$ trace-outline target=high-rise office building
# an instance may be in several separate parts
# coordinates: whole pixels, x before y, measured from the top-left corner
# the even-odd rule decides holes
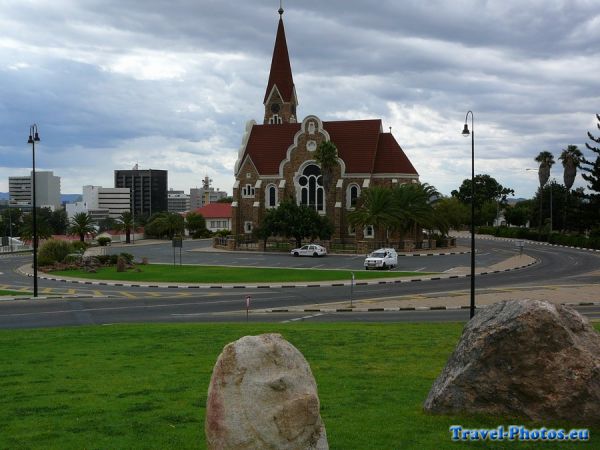
[[[36,207],[48,207],[54,210],[61,208],[60,183],[60,177],[54,175],[52,171],[36,171]],[[32,175],[26,176],[9,177],[9,185],[10,205],[19,207],[31,208],[32,200]]]
[[[167,190],[168,182],[168,171],[151,169],[142,170],[138,169],[137,165],[131,170],[114,170],[114,184],[115,188],[129,188],[131,192],[132,211],[136,217],[143,216],[149,216],[156,213],[168,210]]]

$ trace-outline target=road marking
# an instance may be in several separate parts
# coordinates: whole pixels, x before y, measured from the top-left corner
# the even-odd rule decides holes
[[[42,288],[42,293],[49,294],[53,292],[53,288],[44,288],[43,290]]]
[[[283,321],[280,323],[291,323],[291,322],[307,320],[313,318],[324,315],[324,313],[318,313],[310,315],[296,318],[295,318]]]
[[[76,289],[68,289],[67,292],[68,295],[75,295],[77,293]]]
[[[106,295],[102,292],[98,290],[93,290],[93,295],[98,296],[103,296]]]
[[[427,267],[420,267],[422,268],[418,268],[411,271],[418,272],[419,272],[425,269]]]
[[[118,291],[118,293],[125,297],[130,298],[138,298],[137,296],[128,292],[124,291]]]

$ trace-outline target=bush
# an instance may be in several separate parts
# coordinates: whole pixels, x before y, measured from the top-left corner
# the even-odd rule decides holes
[[[76,252],[83,253],[89,246],[90,245],[85,242],[77,241],[73,241],[72,243],[71,241],[71,246],[74,252]]]
[[[130,265],[133,264],[134,257],[132,254],[124,252],[123,252],[119,254],[119,257],[121,257],[125,260],[126,264]]]
[[[55,263],[63,261],[67,255],[73,251],[73,247],[69,242],[56,240],[48,240],[41,245],[38,251],[38,266],[49,266]]]
[[[81,254],[77,253],[69,253],[62,261],[66,264],[77,264],[81,263],[82,259],[82,258]]]
[[[111,238],[107,237],[100,237],[96,239],[96,240],[99,246],[105,246],[109,245],[112,241]]]
[[[220,230],[216,230],[218,231],[214,232],[214,236],[218,237],[222,237],[224,238],[230,235],[231,235],[231,231],[226,229],[222,229]]]

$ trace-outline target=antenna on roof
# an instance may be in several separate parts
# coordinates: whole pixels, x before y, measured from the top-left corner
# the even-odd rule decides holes
[[[390,125],[389,129],[390,131],[390,135],[392,132],[392,128]]]
[[[280,7],[278,11],[278,12],[280,15],[281,17],[282,15],[284,11],[284,10],[282,6],[282,0],[280,0]]]

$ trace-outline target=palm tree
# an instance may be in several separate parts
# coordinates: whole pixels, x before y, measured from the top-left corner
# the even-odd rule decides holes
[[[550,176],[550,171],[552,166],[555,163],[553,155],[547,151],[541,151],[535,159],[535,161],[539,163],[538,175],[540,184],[540,204],[539,221],[539,225],[538,230],[541,235],[542,222],[543,188],[547,182]]]
[[[401,185],[393,190],[394,204],[394,213],[400,230],[404,232],[412,230],[415,236],[418,228],[423,227],[429,230],[437,228],[444,234],[448,232],[448,226],[445,220],[438,215],[434,205],[441,196],[434,186],[425,183],[419,184],[407,184]]]
[[[87,213],[82,212],[77,214],[70,220],[70,226],[69,230],[71,234],[79,235],[80,241],[84,242],[86,234],[90,234],[95,233],[96,229],[93,224],[92,216]]]
[[[318,147],[314,154],[315,161],[320,165],[322,176],[323,184],[327,197],[330,193],[330,190],[333,179],[335,169],[338,163],[337,152],[336,146],[330,141],[322,141]]]
[[[126,242],[128,245],[131,241],[131,231],[135,232],[135,223],[134,218],[132,212],[126,211],[121,214],[116,225],[116,229],[124,231],[126,235]]]
[[[570,190],[574,182],[576,175],[577,170],[580,166],[582,161],[583,155],[576,145],[568,145],[568,147],[563,150],[559,158],[561,161],[564,168],[564,173],[563,177],[564,181],[564,184],[568,191]]]
[[[563,164],[564,170],[563,178],[567,193],[566,193],[563,211],[563,229],[567,229],[566,221],[567,213],[568,199],[570,194],[570,190],[574,182],[576,176],[577,170],[580,166],[583,159],[583,155],[576,145],[568,145],[568,147],[563,150],[559,158]]]
[[[374,186],[363,191],[360,198],[358,207],[353,211],[348,214],[348,222],[354,226],[373,226],[375,230],[387,229],[393,227],[397,224],[397,219],[393,213],[393,201],[392,190],[388,188],[380,186]]]

